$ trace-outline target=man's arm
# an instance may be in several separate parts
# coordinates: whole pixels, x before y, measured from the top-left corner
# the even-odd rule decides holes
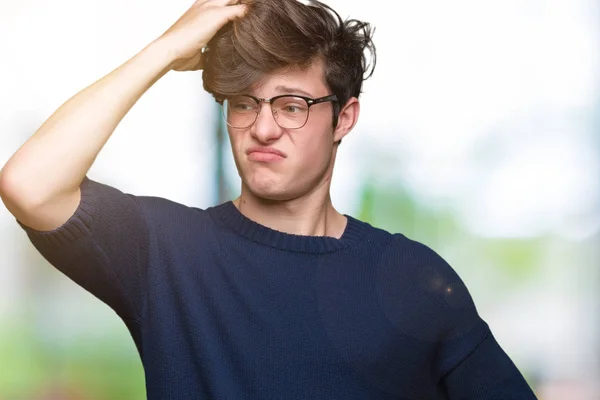
[[[443,379],[443,385],[449,399],[493,400],[497,399],[508,400],[537,400],[536,396],[514,363],[497,342],[489,331],[485,338],[472,350],[470,354],[451,370]],[[449,344],[442,352],[448,353],[459,348]]]
[[[80,186],[95,159],[117,126],[132,107],[147,90],[171,69],[182,71],[199,69],[201,49],[226,22],[242,15],[246,8],[233,0],[198,0],[170,29],[121,66],[77,94],[60,107],[9,160],[0,172],[0,196],[8,209],[19,221],[34,229],[48,231],[59,227],[73,215],[80,201]]]
[[[381,275],[382,281],[394,283],[384,285],[383,298],[388,300],[381,303],[388,306],[388,315],[401,324],[420,340],[430,341],[435,344],[435,357],[433,361],[434,381],[444,392],[449,400],[535,400],[536,396],[516,366],[495,339],[488,325],[480,316],[468,288],[455,270],[434,250],[422,243],[409,239],[402,235],[396,235],[396,239],[384,255],[383,262],[396,267],[385,270],[385,275]]]
[[[124,319],[137,321],[141,320],[145,293],[145,276],[149,260],[153,215],[163,216],[165,203],[156,208],[156,201],[124,193],[112,187],[87,179],[86,175],[90,167],[120,121],[143,94],[170,69],[182,71],[199,69],[200,49],[225,22],[240,14],[242,6],[228,6],[236,0],[199,0],[166,32],[123,65],[76,95],[59,108],[11,158],[0,172],[0,195],[9,210],[25,230],[33,245],[48,262],[112,308]]]
[[[59,227],[73,214],[80,200],[80,185],[98,154],[122,119],[142,95],[161,77],[168,71],[169,59],[166,47],[160,42],[154,42],[124,64],[77,94],[60,107],[9,160],[0,173],[0,194],[8,209],[19,221],[34,229],[48,231]]]

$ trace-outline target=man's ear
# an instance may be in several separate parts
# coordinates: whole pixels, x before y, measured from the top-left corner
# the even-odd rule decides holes
[[[360,111],[360,103],[356,97],[351,97],[341,110],[339,114],[336,128],[334,130],[334,142],[337,143],[341,141],[354,127],[357,123]]]

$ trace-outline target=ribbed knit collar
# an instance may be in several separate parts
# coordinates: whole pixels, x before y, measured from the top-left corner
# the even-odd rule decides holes
[[[310,236],[291,234],[275,230],[260,224],[244,216],[230,200],[220,205],[212,207],[207,210],[213,217],[238,234],[252,241],[281,250],[305,253],[321,254],[334,252],[360,242],[366,236],[369,225],[352,217],[347,215],[347,225],[341,237],[337,238],[325,236]]]

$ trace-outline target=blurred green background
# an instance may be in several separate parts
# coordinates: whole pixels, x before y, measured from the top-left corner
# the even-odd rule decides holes
[[[597,0],[550,1],[397,1],[394,13],[385,1],[328,1],[343,15],[373,22],[379,58],[374,77],[365,83],[359,124],[339,149],[331,195],[338,210],[393,232],[400,232],[435,249],[452,265],[467,285],[483,318],[541,399],[600,400],[600,270],[598,260],[600,232],[600,8]],[[111,310],[49,266],[34,249],[6,209],[0,205],[0,400],[93,399],[145,399],[143,370],[134,345],[124,325]],[[1,3],[0,8],[0,48],[10,61],[0,63],[0,131],[0,163],[4,163],[57,107],[79,90],[125,61],[170,25],[190,4],[184,0],[162,3],[63,0],[51,3],[36,1]],[[165,197],[191,206],[207,207],[234,197],[240,187],[216,105],[202,90],[200,73],[170,74],[157,83],[124,119],[90,171],[91,177],[130,193]]]

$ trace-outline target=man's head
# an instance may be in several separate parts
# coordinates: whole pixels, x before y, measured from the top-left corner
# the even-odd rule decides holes
[[[368,24],[355,20],[343,21],[334,10],[317,1],[303,2],[295,0],[249,0],[246,16],[227,25],[208,43],[203,61],[204,67],[203,75],[204,87],[220,104],[227,100],[230,113],[228,124],[234,156],[244,187],[260,197],[275,200],[287,200],[305,194],[327,182],[331,174],[338,144],[356,123],[359,111],[358,98],[361,92],[363,80],[372,74],[375,63],[375,51],[371,38],[371,30]],[[302,126],[286,123],[278,104],[256,103],[240,103],[243,108],[254,108],[255,123],[251,118],[249,126],[232,123],[231,105],[233,97],[243,94],[265,99],[284,94],[292,94],[313,99],[327,97],[327,101],[308,106],[306,122]],[[248,155],[249,149],[257,146],[273,148],[285,153],[285,157],[275,162],[261,161]],[[372,58],[368,59],[364,50],[370,50]],[[293,103],[291,111],[298,110]]]

